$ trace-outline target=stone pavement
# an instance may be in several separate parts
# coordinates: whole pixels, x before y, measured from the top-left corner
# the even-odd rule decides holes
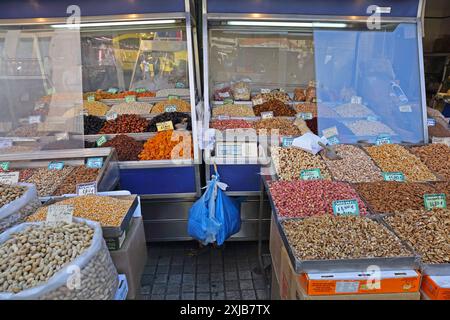
[[[258,271],[257,242],[227,242],[223,248],[217,248],[207,247],[200,249],[198,243],[194,241],[184,242],[152,243],[147,244],[148,248],[148,261],[141,282],[141,293],[143,299],[162,300],[224,300],[246,300],[269,299],[268,290],[263,277]],[[270,263],[270,256],[264,256],[265,267]],[[263,253],[268,254],[268,243],[264,242]]]

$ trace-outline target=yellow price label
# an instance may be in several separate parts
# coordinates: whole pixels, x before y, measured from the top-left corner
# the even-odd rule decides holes
[[[174,129],[172,121],[168,121],[164,122],[156,123],[157,130],[158,132],[163,131],[172,130]]]

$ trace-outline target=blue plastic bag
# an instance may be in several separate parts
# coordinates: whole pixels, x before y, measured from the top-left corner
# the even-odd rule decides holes
[[[216,173],[208,183],[206,191],[200,199],[196,201],[189,211],[188,232],[190,236],[198,240],[205,245],[216,242],[220,245],[233,234],[239,232],[241,224],[240,211],[240,206],[238,202],[227,196],[224,192],[228,186],[224,183],[220,182],[219,175]]]

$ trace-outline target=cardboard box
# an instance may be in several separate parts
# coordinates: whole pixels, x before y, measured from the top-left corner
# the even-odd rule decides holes
[[[295,281],[294,274],[288,254],[284,246],[283,246],[281,250],[281,254],[280,271],[278,279],[279,283],[279,294],[281,300],[291,300],[291,287]]]
[[[334,295],[357,294],[371,294],[392,293],[419,292],[420,286],[421,274],[414,270],[400,270],[398,271],[381,271],[375,276],[366,273],[350,272],[328,273],[312,273],[296,275],[297,280],[304,291],[307,295]]]
[[[274,215],[272,215],[270,227],[270,235],[269,248],[271,255],[272,265],[275,273],[278,278],[276,279],[279,279],[281,259],[281,249],[283,245]]]
[[[110,254],[119,274],[125,274],[127,279],[128,287],[128,294],[127,299],[138,299],[140,295],[140,285],[141,279],[147,260],[147,250],[142,217],[138,217],[136,218],[132,218],[127,236],[120,250],[110,251]]]
[[[421,290],[429,300],[450,300],[450,276],[424,276],[422,282]]]
[[[296,300],[420,300],[420,292],[391,293],[369,294],[359,294],[337,295],[325,295],[315,296],[307,295],[300,286],[293,286],[293,293]]]

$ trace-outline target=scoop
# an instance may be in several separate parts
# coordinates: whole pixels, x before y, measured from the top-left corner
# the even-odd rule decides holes
[[[333,147],[332,147],[328,145],[323,144],[322,142],[318,142],[319,145],[325,150],[324,155],[327,159],[334,160],[340,160],[343,158],[339,156],[338,156],[336,152]]]

